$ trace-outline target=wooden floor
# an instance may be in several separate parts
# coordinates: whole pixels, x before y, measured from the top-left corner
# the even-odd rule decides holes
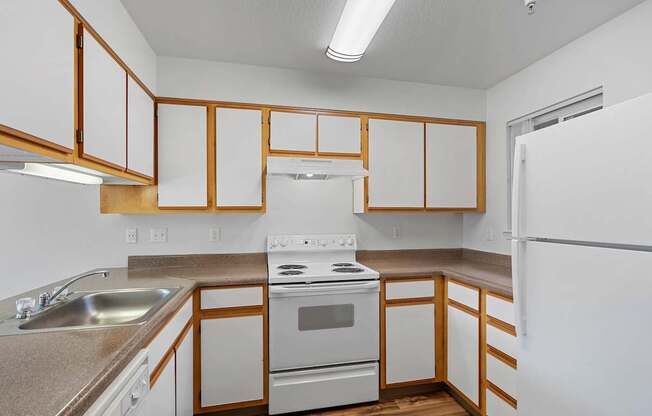
[[[306,415],[332,416],[359,416],[392,415],[437,416],[468,416],[468,414],[449,394],[444,391],[407,396],[393,399],[381,399],[379,403],[367,405],[344,407],[331,410],[327,410],[315,412],[307,412]]]

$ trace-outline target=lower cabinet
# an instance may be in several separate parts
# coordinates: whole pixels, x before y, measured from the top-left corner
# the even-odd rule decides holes
[[[436,376],[435,371],[436,352],[435,341],[435,280],[431,277],[397,280],[389,280],[384,282],[384,306],[382,310],[383,317],[384,349],[381,355],[381,359],[384,369],[381,387],[397,387],[404,385],[434,382]]]
[[[264,396],[263,386],[264,378],[263,347],[263,315],[226,318],[206,319],[201,321],[201,349],[202,353],[201,374],[201,407],[207,407],[235,403],[262,400]]]
[[[175,380],[176,394],[176,416],[193,416],[193,327],[191,326],[186,334],[179,342],[175,348],[175,358],[176,376]]]
[[[238,286],[199,289],[195,296],[199,309],[198,313],[199,331],[198,353],[199,367],[198,400],[195,407],[195,413],[205,413],[267,404],[267,292],[263,285],[244,285]]]
[[[491,389],[487,389],[486,394],[486,416],[517,416],[517,411],[513,406],[496,394],[494,394]]]
[[[434,303],[423,305],[387,307],[386,312],[386,383],[391,384],[422,380],[430,380],[435,378],[435,335],[434,331],[435,321]]]
[[[150,390],[146,400],[146,407],[144,415],[151,416],[175,416],[176,405],[175,394],[176,388],[175,365],[174,352],[170,356],[166,357],[167,362],[165,363],[157,377],[152,378]]]
[[[479,392],[480,378],[480,365],[479,350],[480,346],[479,331],[479,317],[474,315],[467,311],[448,305],[447,312],[447,332],[448,381],[460,392],[476,405],[480,406]]]

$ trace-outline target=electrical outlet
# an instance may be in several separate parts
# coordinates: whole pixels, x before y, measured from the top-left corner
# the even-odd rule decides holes
[[[209,241],[212,242],[216,242],[221,241],[221,230],[218,226],[217,228],[210,228],[209,231]]]
[[[150,242],[157,243],[163,243],[167,242],[167,229],[165,228],[159,228],[155,229],[150,229]]]
[[[138,233],[136,228],[128,228],[130,229],[126,229],[126,231],[125,242],[129,244],[136,244],[138,240]]]
[[[393,239],[397,239],[400,238],[400,227],[398,226],[394,226],[392,229],[392,237]]]

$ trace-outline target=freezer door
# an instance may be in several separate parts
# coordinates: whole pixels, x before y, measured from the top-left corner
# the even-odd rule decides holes
[[[652,303],[652,253],[535,242],[527,242],[520,251],[520,288],[522,295],[517,300],[527,313],[527,334],[519,337],[520,347],[517,372],[518,414],[523,416],[576,415],[606,416],[621,415],[652,415],[652,398],[649,393],[652,370],[652,333],[650,329],[650,307]]]
[[[512,228],[517,237],[541,237],[554,239],[652,246],[652,95],[647,95],[567,122],[522,136],[517,139],[514,175],[514,191]]]

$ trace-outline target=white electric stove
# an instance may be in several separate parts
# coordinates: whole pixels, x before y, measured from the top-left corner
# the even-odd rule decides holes
[[[378,400],[379,385],[379,273],[355,261],[356,237],[351,234],[329,234],[325,235],[269,235],[267,244],[269,287],[269,351],[270,357],[269,414],[277,414]]]

